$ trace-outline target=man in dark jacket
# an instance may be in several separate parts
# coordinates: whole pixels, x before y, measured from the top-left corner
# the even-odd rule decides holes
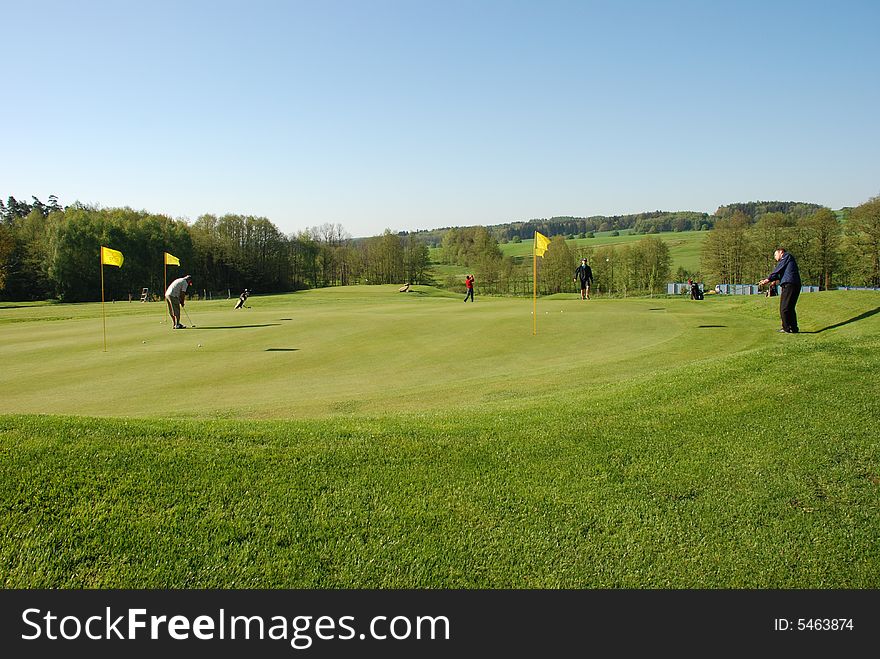
[[[580,280],[581,290],[581,299],[590,300],[589,293],[593,277],[591,268],[587,263],[587,259],[585,258],[581,260],[581,265],[576,270],[574,280]]]
[[[774,257],[777,262],[777,266],[773,272],[760,282],[761,286],[769,283],[778,281],[781,287],[780,302],[780,315],[783,327],[778,331],[788,333],[799,333],[795,308],[802,285],[797,264],[794,258],[783,248],[778,248],[774,253]]]

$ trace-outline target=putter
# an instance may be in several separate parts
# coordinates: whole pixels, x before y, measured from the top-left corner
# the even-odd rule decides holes
[[[186,315],[191,327],[195,328],[196,326],[192,321],[192,320],[188,312],[185,308],[185,306],[180,307]]]

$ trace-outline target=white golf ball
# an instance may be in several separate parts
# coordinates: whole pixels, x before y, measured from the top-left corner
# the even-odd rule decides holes
[[[147,344],[146,343],[145,339],[144,341],[142,341],[143,344]]]
[[[202,347],[202,344],[199,343],[197,347]]]

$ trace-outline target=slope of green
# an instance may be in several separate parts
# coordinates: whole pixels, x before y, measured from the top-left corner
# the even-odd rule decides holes
[[[4,587],[563,588],[876,588],[880,574],[880,453],[875,420],[880,417],[880,297],[872,293],[818,293],[801,297],[801,335],[777,335],[774,302],[759,297],[704,301],[622,300],[600,305],[570,299],[542,300],[537,338],[517,302],[467,305],[441,296],[393,294],[385,287],[253,299],[254,308],[233,316],[218,302],[190,309],[203,331],[169,332],[148,308],[108,317],[110,350],[100,352],[100,317],[92,306],[24,310],[31,320],[0,315],[5,367],[2,376],[4,411],[29,411],[39,396],[31,381],[67,374],[42,395],[42,411],[90,414],[96,401],[105,405],[97,414],[144,417],[228,411],[233,415],[300,417],[278,401],[302,394],[310,419],[231,420],[0,415],[0,570]],[[296,358],[320,345],[325,352],[322,370],[331,387],[320,389],[315,365],[260,360],[267,356]],[[354,377],[365,395],[352,415],[338,394]],[[157,326],[163,348],[135,343],[145,321]],[[217,334],[212,354],[193,350],[190,337]],[[295,331],[278,329],[307,310],[318,318]],[[162,385],[162,406],[151,403],[142,379]],[[332,353],[334,340],[322,343],[319,328],[349,346]],[[194,383],[202,370],[213,374],[206,393]],[[266,346],[299,348],[294,353],[265,353]],[[73,384],[73,362],[80,363],[82,385]],[[219,337],[238,335],[239,353]],[[260,392],[240,407],[237,396]],[[384,339],[362,336],[379,327]],[[401,394],[424,405],[403,404]]]
[[[539,391],[549,398],[576,382],[594,387],[695,360],[754,347],[761,341],[754,319],[729,313],[736,300],[713,299],[698,306],[685,299],[594,300],[583,302],[568,294],[540,300],[538,307],[538,335],[533,337],[532,300],[481,297],[473,304],[462,304],[461,297],[424,286],[403,295],[394,286],[333,288],[272,297],[252,297],[246,310],[233,311],[233,301],[192,302],[186,307],[196,327],[171,332],[160,304],[120,303],[107,306],[107,352],[102,352],[102,324],[100,304],[66,305],[0,311],[2,333],[0,391],[6,412],[156,417],[164,416],[298,418],[342,414],[365,415],[456,408],[463,397],[501,407]],[[758,302],[765,317],[758,325],[773,327],[774,301]]]

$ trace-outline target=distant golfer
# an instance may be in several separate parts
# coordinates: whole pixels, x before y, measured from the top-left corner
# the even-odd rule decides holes
[[[235,309],[240,309],[242,308],[250,293],[247,287],[241,294],[234,308]]]
[[[466,275],[466,279],[465,283],[466,287],[466,295],[463,302],[467,302],[469,298],[474,303],[474,291],[473,287],[474,281],[474,276],[469,274],[470,275]]]
[[[793,256],[780,246],[774,253],[774,257],[778,264],[774,271],[758,284],[763,285],[778,281],[781,287],[780,300],[780,315],[783,327],[778,332],[791,333],[798,333],[799,331],[795,309],[802,285],[797,264]]]
[[[165,297],[169,313],[173,322],[172,329],[181,329],[186,327],[180,323],[180,317],[181,307],[185,306],[186,291],[192,283],[192,275],[185,275],[185,276],[174,280],[168,287],[165,293]]]
[[[586,300],[590,300],[590,288],[593,280],[593,276],[591,268],[587,263],[587,259],[583,258],[575,273],[574,281],[580,280],[581,294],[581,299]]]

